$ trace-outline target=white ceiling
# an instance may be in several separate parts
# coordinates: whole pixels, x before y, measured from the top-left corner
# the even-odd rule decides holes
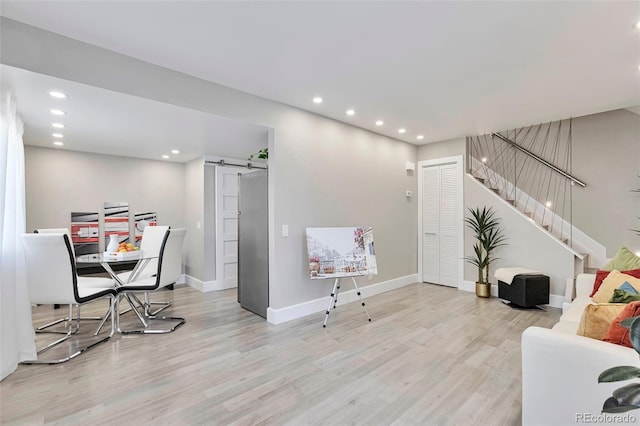
[[[267,145],[267,129],[261,126],[252,125],[205,113],[47,76],[0,64],[1,84],[10,89],[14,95],[25,126],[24,144],[54,148],[53,141],[60,140],[65,144],[63,149],[160,160],[163,155],[170,155],[169,161],[185,162],[204,155],[244,159]],[[54,99],[49,94],[53,89],[67,94],[67,99]],[[61,117],[52,116],[50,109],[59,109],[67,113]],[[55,122],[64,123],[65,129],[56,129],[50,125]],[[52,137],[52,133],[63,133],[64,139],[57,139]],[[179,154],[171,154],[171,149],[179,149]]]
[[[129,1],[2,1],[1,15],[185,73],[314,112],[413,143],[423,143],[640,105],[640,31],[634,27],[640,19],[640,1],[483,1],[465,2],[443,1],[368,1],[316,2]],[[320,105],[312,104],[311,99],[319,94],[325,101]],[[344,113],[347,108],[355,108],[356,115],[348,119]],[[384,119],[384,127],[376,128],[374,121]],[[407,127],[406,135],[397,134],[398,127]],[[416,135],[424,133],[425,139],[417,142]]]

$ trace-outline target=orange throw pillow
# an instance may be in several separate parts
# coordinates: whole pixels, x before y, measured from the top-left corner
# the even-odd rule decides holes
[[[608,330],[603,340],[612,343],[632,348],[632,345],[629,338],[629,329],[624,327],[620,326],[620,322],[630,317],[640,316],[640,300],[627,304],[623,311],[615,318]]]
[[[578,329],[577,334],[583,336],[599,340],[603,340],[612,323],[624,309],[627,305],[616,303],[599,303],[595,304],[588,304],[584,309]]]

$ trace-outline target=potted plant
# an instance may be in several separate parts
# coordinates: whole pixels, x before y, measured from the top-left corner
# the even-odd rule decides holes
[[[498,219],[495,216],[495,211],[490,207],[483,207],[482,209],[478,208],[468,208],[469,214],[464,220],[468,228],[474,232],[474,236],[476,240],[473,247],[474,255],[465,257],[465,260],[478,268],[478,278],[476,282],[476,294],[480,297],[489,297],[491,285],[489,281],[489,271],[491,263],[496,260],[493,254],[495,249],[505,244],[506,237],[504,235]]]
[[[264,148],[255,153],[256,154],[251,154],[248,158],[249,161],[252,161],[254,158],[268,160],[269,156],[268,148]]]

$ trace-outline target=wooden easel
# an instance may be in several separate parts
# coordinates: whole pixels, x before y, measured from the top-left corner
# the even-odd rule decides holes
[[[335,278],[334,285],[331,293],[331,297],[328,308],[327,308],[323,325],[323,328],[326,328],[327,322],[330,314],[331,308],[332,303],[333,305],[333,309],[336,309],[337,300],[340,289],[340,277]],[[354,277],[351,277],[354,286],[357,294],[360,300],[362,306],[368,318],[368,321],[371,322],[371,318],[366,308],[365,303],[356,282]]]

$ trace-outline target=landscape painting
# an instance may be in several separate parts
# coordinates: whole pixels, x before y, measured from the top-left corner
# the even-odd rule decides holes
[[[311,279],[323,279],[377,274],[377,268],[372,227],[328,227],[326,228],[306,228],[309,273]]]

